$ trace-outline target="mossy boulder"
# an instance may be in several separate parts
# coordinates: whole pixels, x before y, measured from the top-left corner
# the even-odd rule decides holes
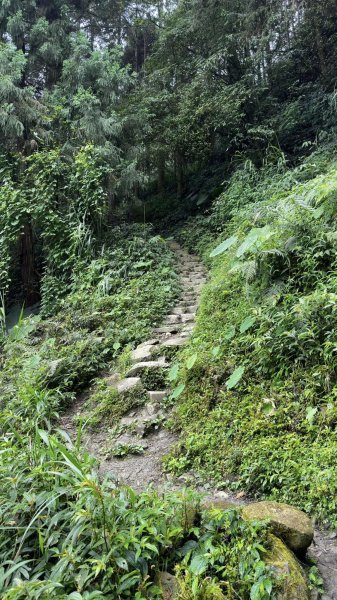
[[[267,554],[264,558],[265,561],[279,578],[279,584],[277,592],[277,600],[309,600],[309,592],[305,574],[295,556],[279,538],[272,534],[269,534],[270,548]]]
[[[178,588],[177,579],[175,576],[168,572],[158,572],[156,579],[156,583],[162,592],[163,596],[162,595],[163,600],[173,600],[176,596]]]
[[[263,501],[245,506],[242,511],[243,518],[247,520],[258,520],[269,519],[271,524],[272,530],[275,535],[283,540],[295,553],[304,554],[312,542],[314,533],[312,523],[308,516],[303,512],[295,508],[284,503],[279,503],[271,501]]]

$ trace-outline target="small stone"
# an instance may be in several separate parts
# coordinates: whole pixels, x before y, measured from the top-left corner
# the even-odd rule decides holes
[[[246,497],[246,493],[244,491],[242,491],[240,492],[236,495],[237,500],[238,499],[244,498]]]
[[[226,500],[230,497],[228,493],[223,491],[219,491],[217,492],[216,493],[216,497]]]
[[[312,523],[309,517],[303,512],[287,504],[270,501],[263,501],[245,506],[242,512],[243,518],[247,520],[260,519],[269,519],[274,534],[282,539],[294,552],[304,554],[312,542],[314,534]]]
[[[151,402],[158,402],[160,403],[167,395],[167,391],[149,391],[147,392]]]

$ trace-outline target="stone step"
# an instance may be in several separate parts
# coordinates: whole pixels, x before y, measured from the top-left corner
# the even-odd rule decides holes
[[[180,337],[186,340],[187,340],[187,338],[191,337],[192,333],[193,330],[185,330],[187,331],[182,331],[180,335],[182,336]]]
[[[171,309],[171,313],[175,315],[180,315],[188,311],[185,310],[185,307],[179,305]]]
[[[181,315],[181,322],[184,323],[190,322],[195,320],[195,313],[186,313]]]
[[[136,387],[141,385],[141,381],[140,377],[126,377],[126,378],[120,381],[116,386],[117,391],[121,394],[129,391]]]
[[[161,347],[178,347],[183,346],[186,342],[186,341],[185,337],[183,337],[179,335],[179,336],[170,337],[170,338],[164,341],[161,345]]]
[[[145,361],[134,364],[128,371],[126,375],[127,378],[132,378],[134,377],[143,371],[147,369],[155,369],[166,368],[170,365],[166,362],[165,357],[161,357],[156,360]]]
[[[160,403],[167,395],[167,391],[165,390],[161,391],[148,391],[147,393],[149,397],[151,403]]]
[[[172,314],[168,315],[167,315],[165,319],[165,323],[168,325],[180,323],[181,321],[180,315]]]
[[[178,324],[164,325],[160,327],[155,329],[154,331],[159,334],[172,333],[176,333],[180,330],[181,326],[181,325],[180,321]]]
[[[195,314],[197,310],[198,306],[199,305],[193,304],[185,303],[187,304],[182,304],[182,306],[184,310],[185,313],[193,313]]]
[[[182,328],[180,333],[183,333],[188,331],[192,331],[195,327],[195,323],[191,322],[192,323],[186,323],[183,328]]]
[[[181,247],[179,243],[173,240],[168,240],[168,242],[167,243],[170,248],[171,249],[178,252],[181,252]]]
[[[137,348],[141,348],[142,347],[155,345],[159,343],[159,340],[157,338],[153,338],[149,340],[142,343],[137,346]]]
[[[182,284],[195,283],[206,283],[206,278],[202,277],[199,277],[191,275],[190,277],[185,278],[181,278],[181,282]]]
[[[152,352],[155,346],[151,345],[147,345],[147,346],[143,345],[145,346],[140,346],[133,350],[131,354],[131,360],[136,363],[139,362],[146,361],[151,359]]]
[[[205,276],[205,271],[200,267],[194,267],[192,268],[184,268],[179,271],[181,275],[188,275],[192,274]]]

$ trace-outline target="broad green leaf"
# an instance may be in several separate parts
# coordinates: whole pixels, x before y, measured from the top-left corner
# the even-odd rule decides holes
[[[189,569],[194,575],[199,575],[203,573],[207,568],[208,566],[208,562],[207,558],[203,555],[198,555],[194,556],[190,564]]]
[[[234,338],[236,331],[235,326],[230,326],[226,331],[224,335],[224,337],[226,340],[230,340]]]
[[[241,323],[240,328],[240,332],[243,333],[253,326],[257,318],[250,316],[246,318],[245,318],[243,322]]]
[[[213,347],[211,352],[214,357],[217,357],[219,355],[220,351],[220,346],[215,346],[217,347]]]
[[[236,243],[238,239],[237,236],[233,236],[229,238],[228,238],[214,249],[210,254],[211,259],[212,258],[217,256],[224,252]]]
[[[314,418],[318,411],[318,408],[316,407],[308,407],[307,410],[306,414],[306,418],[310,425],[312,425],[314,420]]]
[[[121,346],[122,345],[118,342],[116,342],[113,344],[113,348],[115,351],[119,350],[119,349]]]
[[[39,429],[38,431],[39,435],[43,441],[48,447],[49,445],[49,437],[47,432]]]
[[[168,373],[168,378],[171,382],[176,380],[178,376],[179,368],[179,364],[174,364],[170,369]]]
[[[188,370],[191,370],[193,367],[197,359],[197,353],[195,353],[188,359],[186,365]]]
[[[227,389],[231,389],[235,387],[241,379],[244,373],[245,369],[242,365],[234,371],[227,381],[226,384]]]
[[[271,415],[274,413],[275,413],[275,404],[273,400],[269,399],[265,398],[267,399],[264,399],[261,407],[262,413],[266,415],[266,416]]]
[[[180,385],[176,387],[173,391],[171,395],[171,398],[175,399],[179,397],[183,392],[185,388],[185,384],[180,384]]]
[[[236,255],[239,258],[254,247],[254,246],[259,245],[268,240],[273,234],[273,232],[267,224],[265,227],[259,228],[253,228],[248,234],[245,239],[237,250]]]

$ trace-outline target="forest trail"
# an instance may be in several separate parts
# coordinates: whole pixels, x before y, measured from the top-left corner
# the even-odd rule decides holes
[[[96,431],[84,431],[82,438],[82,446],[98,459],[100,474],[113,478],[117,483],[127,485],[139,492],[152,485],[157,489],[164,489],[167,485],[171,490],[180,488],[187,482],[205,495],[205,501],[230,503],[241,505],[250,500],[229,493],[198,484],[193,475],[174,480],[163,472],[162,460],[178,437],[163,426],[172,411],[164,405],[170,391],[161,387],[151,387],[142,377],[146,373],[149,381],[156,379],[156,375],[172,366],[172,361],[166,356],[169,350],[175,351],[184,345],[193,332],[201,289],[206,280],[206,273],[199,258],[186,252],[177,242],[170,241],[169,244],[176,257],[177,268],[181,277],[182,291],[180,299],[167,316],[161,326],[154,329],[152,338],[140,344],[132,353],[132,363],[124,379],[116,381],[116,375],[108,376],[120,394],[142,388],[146,390],[147,402],[125,413],[116,434],[111,436],[109,430],[103,425]],[[325,586],[325,593],[321,596],[321,600],[337,600],[337,538],[336,534],[316,529],[313,543],[308,552],[310,558],[315,561]],[[75,420],[81,413],[86,396],[84,395],[61,417],[60,427],[69,434],[71,439],[76,440],[76,429]],[[141,451],[141,454],[129,454],[119,457],[106,457],[109,444]],[[153,377],[148,377],[150,371]]]
[[[128,370],[124,379],[118,380],[114,374],[108,378],[120,394],[146,390],[147,402],[131,409],[123,417],[113,435],[102,425],[98,431],[84,431],[82,441],[85,448],[99,460],[101,473],[110,476],[120,483],[128,485],[140,492],[152,483],[157,489],[166,483],[167,477],[162,470],[162,459],[173,443],[177,440],[177,436],[162,426],[172,411],[164,405],[169,392],[160,382],[164,373],[172,366],[171,358],[177,350],[185,344],[192,332],[195,324],[195,318],[202,286],[206,280],[205,271],[198,257],[189,254],[176,242],[170,240],[169,245],[176,257],[177,268],[180,274],[182,291],[180,299],[167,316],[161,325],[153,330],[153,337],[139,345],[132,353],[132,364]],[[76,439],[76,427],[74,423],[81,413],[86,397],[81,396],[62,417],[60,425],[72,438]],[[109,445],[121,448],[121,457],[107,457],[109,451]],[[127,455],[123,457],[123,448]]]

